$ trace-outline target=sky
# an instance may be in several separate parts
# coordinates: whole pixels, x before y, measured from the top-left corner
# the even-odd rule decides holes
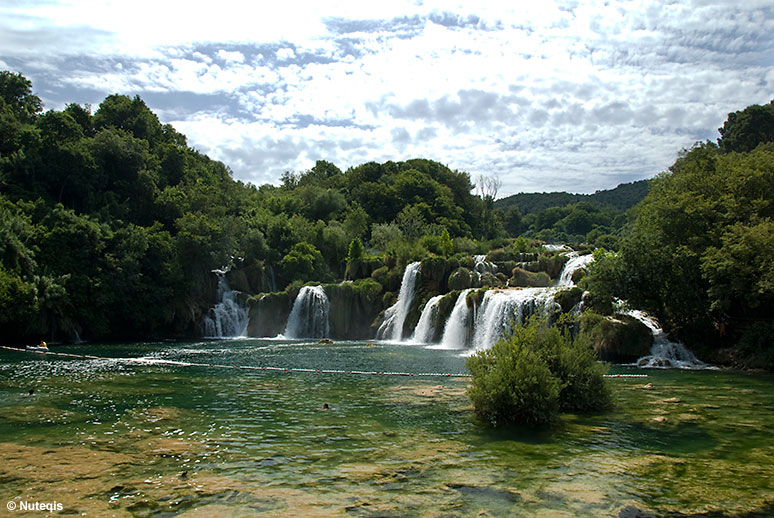
[[[616,1],[428,1],[418,0],[362,1],[232,1],[3,0],[0,10],[0,69],[24,73],[47,109],[61,109],[68,103],[90,104],[94,111],[108,94],[139,95],[160,118],[187,136],[189,145],[230,167],[236,179],[257,184],[278,184],[283,171],[306,172],[319,160],[329,160],[343,170],[366,162],[428,158],[470,174],[472,179],[499,177],[499,197],[520,192],[591,192],[654,176],[671,165],[681,150],[706,139],[715,140],[728,113],[774,99],[774,0]]]

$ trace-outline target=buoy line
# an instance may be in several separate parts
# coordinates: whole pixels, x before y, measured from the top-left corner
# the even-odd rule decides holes
[[[265,366],[228,365],[224,364],[188,362],[145,358],[116,358],[48,351],[33,351],[5,346],[0,346],[0,348],[16,352],[83,359],[99,360],[150,365],[161,365],[210,368],[295,373],[369,375],[382,376],[431,377],[472,378],[472,374],[460,373],[418,373],[383,371],[342,370]],[[607,374],[605,378],[647,378],[648,374]]]

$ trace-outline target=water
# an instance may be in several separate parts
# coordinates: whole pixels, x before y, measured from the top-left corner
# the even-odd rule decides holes
[[[553,298],[554,290],[545,288],[525,288],[513,290],[490,290],[485,293],[475,323],[472,343],[474,351],[488,349],[509,332],[513,325],[538,312],[546,313],[557,306]]]
[[[225,275],[225,271],[214,271],[218,276],[218,297],[220,301],[210,310],[209,315],[204,317],[205,336],[217,338],[232,337],[246,337],[249,318],[249,312],[247,307],[239,298],[240,292],[231,289]]]
[[[589,265],[594,259],[592,254],[579,256],[574,251],[570,257],[570,258],[563,268],[559,278],[558,285],[559,288],[565,288],[572,287],[576,284],[572,280],[572,276],[576,271]]]
[[[322,286],[304,286],[299,292],[296,298],[287,322],[284,337],[289,338],[321,338],[329,336],[330,332],[329,316],[330,302]]]
[[[115,361],[54,359],[41,355],[0,351],[0,454],[3,461],[0,501],[61,502],[71,515],[156,517],[173,516],[617,516],[627,505],[663,515],[721,512],[732,515],[761,510],[774,492],[774,445],[769,438],[774,421],[774,376],[711,371],[648,370],[649,379],[610,379],[618,408],[608,413],[581,418],[567,415],[561,426],[551,431],[491,431],[475,421],[465,392],[466,379],[276,373],[160,364],[140,366]],[[429,350],[418,346],[346,342],[323,346],[312,341],[236,340],[169,343],[92,344],[53,350],[116,357],[147,357],[164,361],[386,371],[455,372],[465,369],[457,351]],[[622,367],[620,372],[646,372]]]
[[[466,299],[468,294],[473,289],[466,289],[461,292],[447,320],[439,348],[446,349],[464,349],[469,341],[469,337],[471,316],[471,309],[468,307]]]
[[[411,343],[427,344],[432,342],[436,327],[438,324],[438,304],[444,295],[437,295],[427,301],[420,316],[419,320],[410,340]]]
[[[651,331],[653,335],[653,344],[649,355],[638,360],[637,364],[642,367],[654,368],[704,369],[712,367],[697,359],[694,354],[685,347],[683,343],[671,341],[661,327],[655,318],[640,310],[632,310],[625,312],[646,325]]]
[[[556,287],[540,288],[490,289],[485,294],[476,315],[471,315],[472,311],[466,304],[466,297],[470,289],[462,292],[445,324],[441,342],[434,348],[480,350],[487,349],[508,333],[514,323],[523,321],[524,317],[531,315],[538,311],[548,312],[558,307],[554,300],[554,295],[558,290],[574,286],[572,275],[575,271],[588,265],[593,259],[592,255],[577,256],[574,251],[561,273]],[[413,335],[411,342],[428,343],[433,335],[433,325],[437,325],[431,318],[433,310],[439,299],[434,298],[426,304]],[[486,255],[475,256],[475,270],[478,275],[496,270],[493,264],[485,261]]]
[[[398,298],[395,304],[385,311],[384,320],[378,330],[377,337],[381,339],[396,341],[401,341],[403,334],[403,326],[411,306],[416,289],[416,283],[421,266],[421,262],[415,262],[407,265],[404,271]]]

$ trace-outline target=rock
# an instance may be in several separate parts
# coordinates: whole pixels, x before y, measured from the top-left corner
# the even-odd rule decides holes
[[[619,518],[656,518],[656,515],[641,510],[633,506],[630,505],[623,508],[619,513]]]
[[[640,358],[649,354],[653,341],[653,337],[649,328],[629,315],[615,315],[615,317],[606,317],[594,312],[588,311],[581,316],[580,323],[580,334],[587,336],[600,360],[616,363],[634,363]]]
[[[514,287],[547,287],[551,285],[551,277],[546,273],[541,271],[539,272],[530,272],[521,268],[517,267],[512,270],[512,275],[509,281],[509,286]]]
[[[448,282],[448,286],[450,290],[461,290],[473,287],[472,276],[472,272],[468,268],[460,267],[455,270],[449,277]]]
[[[318,340],[317,344],[332,344],[335,343],[331,340],[327,338],[325,338]]]

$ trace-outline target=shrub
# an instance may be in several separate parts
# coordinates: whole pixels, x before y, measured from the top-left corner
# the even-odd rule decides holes
[[[556,327],[547,327],[543,321],[531,318],[526,323],[517,325],[508,338],[501,340],[490,349],[478,352],[469,358],[468,367],[473,377],[468,393],[478,417],[496,426],[509,424],[542,425],[558,420],[559,411],[587,412],[608,408],[611,403],[609,390],[603,378],[605,367],[595,361],[594,354],[586,340],[573,341],[568,333],[562,334]]]

